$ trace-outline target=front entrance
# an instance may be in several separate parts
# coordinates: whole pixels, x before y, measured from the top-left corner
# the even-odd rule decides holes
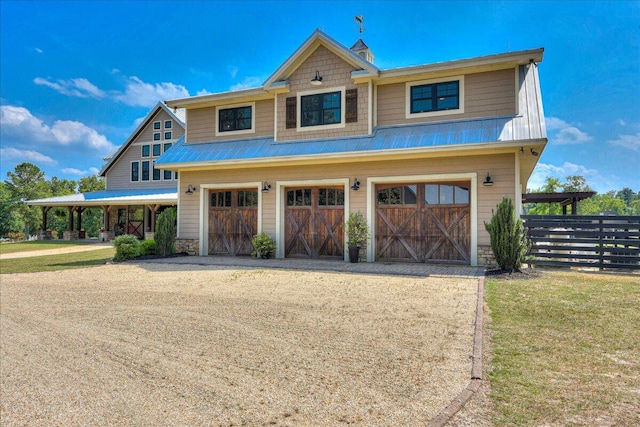
[[[212,255],[250,255],[253,249],[252,242],[253,236],[257,234],[258,216],[258,192],[250,190],[216,190],[209,193],[209,230],[208,253]]]
[[[466,182],[453,182],[449,183],[417,183],[376,185],[376,216],[375,235],[376,259],[380,261],[447,262],[465,264],[470,264],[470,205],[469,192],[470,184]]]
[[[308,188],[286,189],[285,226],[285,257],[344,259],[344,189],[339,187],[312,187]]]

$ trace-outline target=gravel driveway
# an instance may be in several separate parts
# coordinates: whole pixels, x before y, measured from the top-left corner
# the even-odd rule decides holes
[[[0,415],[3,426],[27,425],[343,425],[424,425],[469,384],[477,286],[477,278],[427,278],[145,263],[112,265],[65,271],[0,276]]]

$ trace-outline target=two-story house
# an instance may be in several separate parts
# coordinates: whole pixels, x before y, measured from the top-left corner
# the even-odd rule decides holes
[[[105,178],[105,190],[29,201],[28,205],[43,206],[43,230],[47,230],[47,215],[52,207],[66,207],[69,212],[69,231],[64,233],[66,239],[71,240],[82,238],[82,212],[88,208],[99,208],[103,210],[104,224],[104,238],[108,240],[119,234],[132,234],[141,239],[153,237],[157,216],[166,208],[177,204],[177,194],[178,172],[157,169],[155,161],[178,140],[185,136],[184,110],[170,110],[164,103],[158,103],[143,119],[128,139],[115,151],[105,158],[106,162],[99,174]]]
[[[391,260],[483,264],[491,250],[484,224],[505,195],[521,206],[522,192],[547,142],[537,67],[542,60],[543,48],[432,64],[383,70],[374,65],[372,51],[360,39],[350,50],[318,29],[258,88],[165,101],[169,108],[186,110],[187,133],[155,162],[158,168],[178,172],[178,246],[198,254],[249,255],[252,235],[264,230],[277,241],[276,257],[346,258],[345,224],[350,212],[363,212],[372,231],[366,250],[366,261]]]

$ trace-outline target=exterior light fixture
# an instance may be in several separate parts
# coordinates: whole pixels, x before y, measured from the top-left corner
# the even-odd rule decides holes
[[[519,152],[521,154],[525,153],[524,152],[524,148],[522,147],[520,147]]]
[[[537,157],[539,154],[539,152],[533,150],[533,148],[530,149],[532,155]]]
[[[487,175],[483,183],[484,186],[493,186],[494,183],[491,178],[488,172]]]
[[[351,189],[355,191],[359,190],[360,186],[360,183],[357,178],[354,178],[354,182],[352,186],[351,185]]]
[[[267,182],[265,181],[263,184],[263,186],[261,192],[265,193],[270,191],[271,187],[271,185]]]
[[[315,76],[311,81],[311,85],[315,86],[319,86],[323,84],[322,83],[323,78],[319,75],[319,71],[316,71],[316,75]]]
[[[187,189],[185,193],[185,194],[190,195],[192,195],[196,190],[197,192],[197,188],[190,184],[189,184]]]

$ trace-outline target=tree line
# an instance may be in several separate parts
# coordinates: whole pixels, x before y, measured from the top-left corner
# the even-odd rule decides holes
[[[605,193],[597,193],[590,198],[578,202],[577,211],[577,215],[598,215],[602,213],[614,213],[618,215],[640,215],[640,191],[635,192],[630,188],[626,187],[619,190],[612,190]],[[532,193],[582,192],[589,192],[594,191],[588,184],[585,178],[580,175],[572,175],[566,177],[564,182],[552,177],[547,177],[543,187],[528,191]],[[537,204],[525,204],[524,209],[524,213],[528,215],[562,215],[562,206],[558,203],[539,203]]]
[[[81,178],[77,180],[60,179],[54,176],[48,181],[43,171],[34,164],[25,162],[16,166],[13,172],[8,172],[6,181],[0,181],[0,237],[20,238],[29,235],[35,235],[42,226],[42,208],[38,206],[28,206],[25,201],[103,190],[105,185],[104,179],[96,175]],[[62,236],[63,231],[68,230],[69,221],[68,217],[69,213],[66,207],[50,209],[47,218],[47,226],[52,232],[54,236]],[[89,236],[97,236],[102,225],[102,212],[100,208],[85,210],[82,215],[82,226]]]

